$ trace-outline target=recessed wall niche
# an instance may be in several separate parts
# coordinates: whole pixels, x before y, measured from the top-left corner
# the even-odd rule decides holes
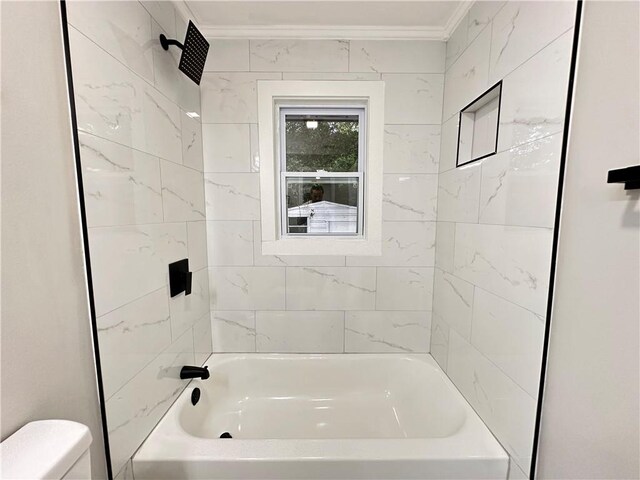
[[[458,142],[456,163],[457,167],[482,159],[495,154],[497,150],[498,133],[501,99],[502,81],[500,81],[460,111],[458,135]]]

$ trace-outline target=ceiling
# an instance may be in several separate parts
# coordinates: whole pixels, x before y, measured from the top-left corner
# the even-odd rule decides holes
[[[414,38],[446,40],[470,7],[471,1],[384,0],[203,0],[176,0],[175,4],[186,15],[194,19],[205,36],[224,38]]]

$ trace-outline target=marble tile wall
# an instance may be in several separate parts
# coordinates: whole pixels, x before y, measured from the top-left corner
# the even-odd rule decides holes
[[[431,353],[500,441],[512,459],[509,478],[528,478],[530,465],[543,342],[558,178],[575,12],[575,2],[517,2],[487,1],[474,4],[447,43],[437,203],[437,222],[431,342]],[[456,169],[457,112],[502,78],[503,86],[497,155]]]
[[[213,352],[429,352],[434,277],[440,137],[446,50],[444,42],[410,41],[267,40],[213,40],[202,83],[203,147]],[[261,254],[259,170],[256,81],[277,80],[384,80],[386,87],[382,257],[336,256],[273,256]]]
[[[203,153],[200,113],[200,89],[177,69],[177,51],[169,53],[162,50],[157,39],[161,32],[172,38],[183,34],[186,23],[168,2],[109,2],[73,1],[67,3],[73,73],[88,226],[101,361],[113,473],[118,478],[131,478],[130,458],[187,383],[179,378],[179,369],[186,364],[202,364],[212,351]],[[192,295],[169,298],[167,263],[189,257],[193,278]]]

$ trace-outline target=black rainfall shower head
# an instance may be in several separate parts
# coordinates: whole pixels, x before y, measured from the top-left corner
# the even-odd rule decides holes
[[[209,44],[193,23],[189,21],[185,40],[184,44],[172,39],[167,39],[164,34],[160,34],[160,43],[166,51],[170,45],[175,45],[182,49],[182,52],[179,65],[179,69],[199,86],[202,75],[207,55],[209,48]]]

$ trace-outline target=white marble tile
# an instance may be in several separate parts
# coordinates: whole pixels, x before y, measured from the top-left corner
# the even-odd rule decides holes
[[[508,475],[506,480],[529,480],[529,475],[524,473],[517,465],[512,459],[510,462]]]
[[[89,227],[125,225],[162,222],[163,216],[159,161],[156,157],[79,131],[80,154],[82,162],[85,193],[84,198],[87,211],[87,222]]]
[[[469,16],[465,15],[460,22],[446,43],[446,47],[445,62],[447,71],[451,67],[463,52],[469,43],[467,38],[468,32],[468,26]]]
[[[503,151],[514,146],[523,144],[542,137],[562,131],[564,123],[573,31],[570,31],[548,46],[505,78],[503,84],[498,146],[498,151]]]
[[[194,325],[192,330],[193,334],[194,352],[194,357],[195,365],[203,365],[206,360],[208,359],[212,352],[212,335],[211,326],[210,313],[209,311]]]
[[[208,269],[205,268],[197,271],[192,271],[192,290],[190,295],[185,295],[185,293],[181,293],[170,299],[171,327],[172,339],[175,340],[186,331],[192,328],[202,317],[208,313],[210,308],[209,293],[209,280]]]
[[[252,71],[279,72],[291,71],[304,72],[349,72],[349,42],[341,40],[310,40],[284,39],[282,40],[250,40],[250,63]]]
[[[562,142],[562,134],[558,134],[511,149],[483,162],[479,217],[480,223],[545,227],[553,228],[554,224],[557,196],[557,189]]]
[[[474,163],[442,173],[439,177],[438,190],[438,221],[463,222],[474,223],[478,221],[478,217],[481,177],[481,162],[474,162]]]
[[[464,338],[469,340],[471,336],[474,293],[474,286],[471,284],[439,269],[436,269],[434,279],[433,316],[439,320],[445,323],[450,327],[454,329]]]
[[[454,268],[455,224],[447,222],[437,222],[436,231],[436,241],[435,266],[446,272],[452,273]]]
[[[152,21],[152,35],[154,39],[152,43],[155,87],[173,102],[186,111],[200,113],[201,108],[200,101],[200,87],[183,73],[178,68],[182,52],[179,48],[171,48],[167,51],[163,49],[158,39],[161,33],[167,35],[167,31],[154,21]]]
[[[201,82],[202,116],[202,123],[257,123],[257,93],[256,84],[257,80],[280,80],[282,77],[281,73],[247,73],[243,72],[225,73],[214,73],[210,72],[203,74]]]
[[[492,28],[491,55],[490,66],[491,78],[497,80],[504,77],[529,58],[573,26],[575,21],[576,2],[551,1],[547,2],[525,1],[521,2],[508,2],[498,13],[494,18]]]
[[[286,290],[286,304],[288,310],[373,310],[375,306],[376,290],[376,279],[375,268],[371,267],[287,267]]]
[[[361,72],[357,73],[351,72],[283,72],[283,80],[293,80],[314,81],[318,80],[339,81],[375,81],[381,79],[381,75],[373,72]]]
[[[552,229],[491,225],[457,224],[455,236],[455,275],[508,300],[542,315],[545,311],[547,302],[552,235]]]
[[[188,252],[189,264],[191,271],[196,271],[208,266],[207,255],[207,237],[206,222],[202,221],[195,222],[187,222]]]
[[[259,310],[256,314],[256,351],[261,352],[288,353],[342,353],[344,344],[344,312],[339,311],[333,312],[328,311],[324,312],[279,311],[269,312]]]
[[[97,322],[103,385],[105,398],[109,398],[122,387],[171,344],[171,330],[169,312],[169,296],[166,286],[155,291],[107,314],[97,318]]]
[[[161,160],[162,193],[164,216],[165,222],[184,221],[196,221],[205,219],[205,206],[203,174],[189,168],[166,161]]]
[[[192,331],[188,331],[180,338],[159,355],[135,377],[106,402],[109,433],[111,458],[114,471],[119,471],[135,452],[188,383],[178,377],[182,366],[192,364],[194,360]]]
[[[345,266],[345,256],[323,255],[314,256],[300,255],[263,255],[261,247],[262,238],[261,237],[261,226],[260,221],[253,221],[253,228],[254,235],[253,240],[253,257],[255,266]]]
[[[404,311],[396,312],[357,311],[345,313],[345,353],[424,353],[429,352],[431,320],[431,313],[424,311],[420,312]]]
[[[441,173],[456,168],[457,151],[458,141],[458,134],[459,116],[455,115],[443,123],[441,133],[441,141],[439,163],[439,172]]]
[[[444,81],[444,76],[440,74],[383,74],[382,79],[385,83],[385,124],[432,124],[437,125],[441,124]]]
[[[431,310],[432,307],[434,268],[416,267],[377,267],[377,287],[376,310]]]
[[[283,310],[285,306],[285,269],[281,267],[210,267],[211,310]]]
[[[256,352],[256,346],[255,311],[211,311],[211,324],[213,343],[213,350],[215,353],[238,352]]]
[[[469,10],[468,19],[467,43],[471,43],[485,27],[489,25],[494,17],[506,2],[504,1],[478,1],[473,4]]]
[[[144,96],[142,102],[145,114],[144,119],[144,125],[146,141],[145,150],[159,157],[179,164],[182,163],[182,137],[181,116],[180,109],[172,102],[152,88],[149,87],[144,90]]]
[[[399,41],[361,40],[352,40],[350,44],[349,67],[350,72],[421,73],[444,73],[445,49],[445,43],[440,41],[408,40]]]
[[[433,266],[435,261],[435,241],[436,227],[434,222],[386,222],[382,223],[382,256],[347,256],[347,266]]]
[[[259,173],[209,173],[204,175],[205,181],[206,205],[206,214],[207,220],[258,220],[260,216],[260,198]]]
[[[205,124],[203,127],[203,145],[205,172],[247,172],[251,171],[250,167],[251,153],[250,128],[250,124]]]
[[[444,122],[454,116],[463,108],[477,98],[489,88],[488,78],[489,72],[489,54],[491,35],[491,29],[485,29],[471,44],[447,71],[445,78],[444,101],[442,118]]]
[[[473,306],[473,326],[471,338],[471,344],[506,374],[532,397],[537,398],[539,385],[545,324],[544,319],[528,310],[506,301],[481,289],[476,289]]]
[[[151,45],[154,40],[151,30],[151,22],[149,14],[138,2],[96,1],[73,1],[67,3],[68,22],[118,60],[149,82],[153,82],[153,62]]]
[[[182,126],[182,152],[183,164],[198,171],[203,171],[204,167],[203,162],[203,144],[201,124],[199,119],[191,117],[184,112],[181,112]]]
[[[438,173],[438,168],[440,145],[440,127],[433,125],[386,125],[384,140],[384,173]]]
[[[100,316],[164,286],[168,280],[168,264],[187,257],[187,236],[185,223],[169,223],[132,226],[90,228],[89,233],[94,289],[96,305],[96,314]]]
[[[385,174],[383,181],[383,221],[436,221],[437,192],[438,176],[426,174]]]
[[[430,344],[430,353],[436,361],[445,372],[447,371],[447,365],[449,342],[449,326],[438,317],[432,314]]]
[[[260,168],[259,143],[259,133],[257,124],[250,124],[250,172],[259,172]]]
[[[208,41],[210,45],[204,69],[205,72],[237,72],[250,70],[249,61],[249,40],[243,39],[221,39],[209,38]]]
[[[252,221],[208,221],[207,226],[208,254],[209,266],[250,266],[254,264],[253,251],[253,239],[254,235]]]
[[[167,33],[170,38],[176,38],[177,34],[175,26],[176,24],[176,16],[174,8],[171,2],[169,2],[162,0],[158,1],[146,0],[141,1],[142,6],[146,9],[153,18]],[[178,39],[181,43],[184,39],[183,37]],[[113,2],[117,4],[121,2]]]
[[[450,331],[447,374],[487,425],[498,440],[520,467],[528,470],[533,443],[536,409],[536,402],[523,390],[454,331]]]

